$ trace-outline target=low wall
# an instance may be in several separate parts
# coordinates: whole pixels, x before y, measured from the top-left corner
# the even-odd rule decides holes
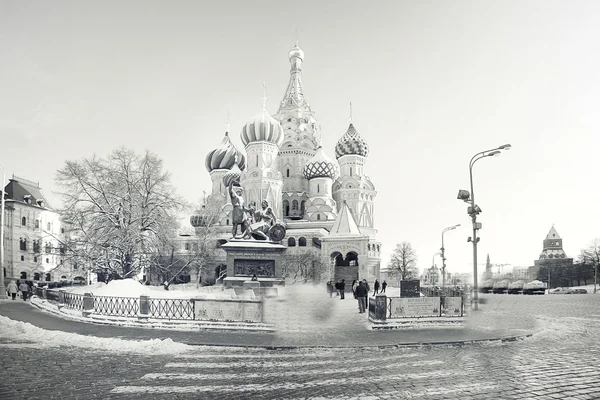
[[[448,317],[460,317],[464,316],[464,304],[463,297],[422,297],[412,298],[388,297],[385,295],[378,295],[371,298],[369,304],[369,317],[373,320],[382,320],[407,318]]]
[[[54,302],[63,307],[81,312],[84,317],[92,314],[119,317],[146,319],[190,320],[240,322],[263,322],[263,299],[254,300],[222,299],[205,299],[201,298],[183,299],[151,298],[147,296],[132,297],[96,296],[90,293],[82,294],[74,294],[61,290],[54,290],[35,288],[33,293],[41,298]]]

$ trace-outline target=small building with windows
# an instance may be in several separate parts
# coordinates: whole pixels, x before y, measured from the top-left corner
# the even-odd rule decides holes
[[[76,277],[84,279],[79,273],[77,265],[70,262],[65,258],[65,249],[62,245],[65,232],[65,228],[61,222],[59,214],[49,205],[40,188],[39,183],[13,176],[4,189],[5,203],[4,246],[4,274],[7,279],[20,279],[34,281],[49,281],[72,280]]]
[[[375,187],[365,171],[369,150],[368,142],[357,132],[352,119],[334,147],[335,159],[329,157],[323,145],[321,128],[304,94],[302,76],[304,53],[296,43],[288,55],[290,70],[289,83],[276,113],[271,116],[267,111],[264,97],[262,110],[242,127],[240,136],[245,152],[232,143],[228,127],[220,145],[207,154],[205,165],[212,181],[212,192],[206,199],[204,208],[190,220],[198,238],[208,225],[217,232],[218,241],[232,238],[232,209],[227,188],[223,181],[224,177],[236,177],[243,188],[246,205],[254,203],[259,209],[263,201],[267,201],[275,216],[286,225],[286,237],[282,243],[288,247],[286,253],[292,257],[303,255],[321,269],[320,279],[345,280],[350,283],[355,279],[366,279],[371,282],[380,278],[381,244],[377,239],[374,214]],[[214,270],[218,272],[226,257],[218,252],[213,258]]]

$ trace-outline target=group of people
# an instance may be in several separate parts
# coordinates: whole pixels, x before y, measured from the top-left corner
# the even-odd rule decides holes
[[[359,313],[364,313],[367,307],[367,299],[371,290],[369,284],[366,279],[361,280],[354,280],[352,283],[352,291],[354,298],[358,300],[359,309]],[[333,281],[328,281],[326,285],[330,297],[333,297],[334,288],[335,288],[336,296],[339,296],[341,301],[345,299],[345,280],[343,279],[337,281],[334,286]],[[385,293],[387,284],[385,280],[381,283],[375,279],[373,296],[377,294],[381,291],[381,293]]]
[[[32,282],[22,281],[19,284],[19,281],[11,281],[6,287],[7,295],[11,297],[14,301],[18,293],[21,292],[23,301],[26,301],[32,291],[33,284]]]

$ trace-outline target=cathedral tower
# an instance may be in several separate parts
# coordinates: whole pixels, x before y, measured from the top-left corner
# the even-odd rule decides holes
[[[308,199],[306,204],[305,219],[312,221],[330,221],[335,220],[337,212],[336,203],[333,198],[332,189],[333,180],[339,175],[337,163],[329,159],[320,144],[315,155],[305,166],[303,170],[304,176],[309,182]]]
[[[208,207],[220,207],[224,205],[228,202],[228,196],[227,189],[223,183],[223,177],[233,166],[237,159],[238,166],[242,171],[245,167],[245,155],[233,145],[227,131],[221,143],[217,148],[207,154],[205,162],[205,166],[211,177],[212,185],[212,190],[206,201]]]
[[[301,76],[302,72],[301,68],[305,53],[297,45],[289,52],[288,57],[291,65],[289,82],[284,96],[280,104],[278,113],[273,117],[279,121],[283,129],[284,141],[279,151],[279,169],[282,175],[283,185],[283,216],[292,219],[299,219],[304,218],[305,204],[308,199],[309,184],[303,172],[306,164],[315,154],[317,147],[318,127],[312,111],[304,96]]]
[[[373,230],[369,234],[374,235],[374,219],[373,201],[376,194],[374,186],[369,179],[364,173],[364,167],[369,151],[367,143],[358,133],[351,122],[346,132],[338,141],[335,148],[335,154],[340,166],[340,176],[336,181],[333,188],[333,196],[338,205],[338,211],[341,204],[345,201],[353,215],[359,227],[363,228],[367,231]]]
[[[246,190],[245,197],[247,204],[255,201],[257,209],[261,207],[261,202],[266,199],[278,219],[282,219],[282,190],[283,184],[281,174],[277,167],[279,149],[284,141],[283,129],[277,120],[270,116],[266,109],[266,98],[263,98],[263,110],[242,128],[241,139],[247,154],[246,169],[241,176],[241,186]]]

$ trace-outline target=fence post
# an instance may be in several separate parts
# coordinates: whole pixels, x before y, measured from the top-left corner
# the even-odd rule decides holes
[[[94,298],[92,293],[85,293],[83,299],[83,308],[82,315],[86,317],[87,317],[91,314],[94,313]]]
[[[65,291],[63,290],[59,290],[58,297],[58,301],[59,305],[57,306],[61,307],[65,305]]]
[[[387,296],[384,294],[377,294],[375,297],[375,319],[378,320],[385,321],[387,316]]]
[[[42,289],[42,298],[47,299],[47,289],[48,288],[44,287]]]
[[[149,309],[150,297],[145,295],[140,295],[140,306],[139,310],[138,319],[143,320],[147,320],[149,317],[150,311]]]

